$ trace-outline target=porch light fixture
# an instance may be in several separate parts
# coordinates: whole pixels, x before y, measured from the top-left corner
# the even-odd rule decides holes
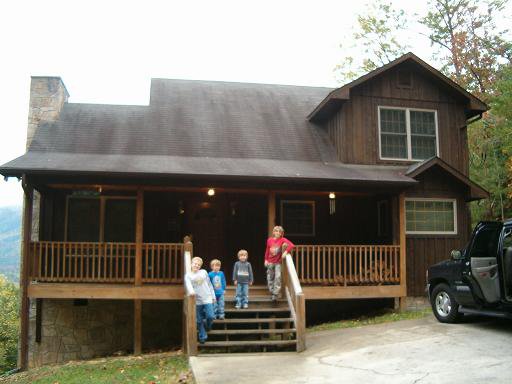
[[[208,189],[208,193],[207,191],[208,196],[214,196],[215,194],[215,190],[212,188]]]
[[[336,207],[336,202],[335,197],[336,197],[334,192],[330,192],[329,195],[329,214],[334,216]]]

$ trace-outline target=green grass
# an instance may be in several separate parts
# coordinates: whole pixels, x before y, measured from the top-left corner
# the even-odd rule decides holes
[[[348,319],[335,322],[330,322],[312,326],[307,329],[308,332],[312,332],[337,329],[360,327],[362,326],[378,324],[403,320],[418,319],[432,314],[431,309],[428,308],[420,311],[388,312],[381,314],[367,317],[363,316],[353,319]]]
[[[135,357],[113,357],[81,362],[72,362],[62,365],[47,366],[16,374],[0,379],[0,383],[5,384],[17,383],[50,384],[84,384],[88,383],[101,384],[136,384],[165,384],[169,383],[191,384],[195,382],[188,364],[187,357],[180,353],[170,353],[152,354]]]

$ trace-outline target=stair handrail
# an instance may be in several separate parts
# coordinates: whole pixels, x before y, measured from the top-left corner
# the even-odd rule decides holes
[[[184,237],[184,247],[183,258],[184,256],[183,271],[184,297],[183,304],[183,351],[190,356],[197,355],[196,303],[196,297],[195,292],[191,283],[188,279],[185,278],[186,274],[191,271],[191,262],[193,254],[193,245],[188,236]]]
[[[293,261],[292,256],[288,253],[284,253],[283,257],[284,267],[285,265],[283,277],[284,285],[287,298],[295,325],[296,330],[297,346],[296,348],[297,352],[301,352],[305,350],[305,298]]]

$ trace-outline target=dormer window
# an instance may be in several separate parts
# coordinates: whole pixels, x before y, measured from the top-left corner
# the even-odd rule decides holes
[[[433,110],[423,110],[407,108],[386,107],[378,106],[379,118],[379,131],[380,159],[387,160],[396,160],[417,161],[424,160],[439,154],[438,144],[437,111]]]

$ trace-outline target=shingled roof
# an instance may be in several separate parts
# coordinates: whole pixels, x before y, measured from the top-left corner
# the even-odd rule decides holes
[[[415,183],[413,179],[403,175],[406,168],[401,167],[344,165],[337,161],[335,151],[325,130],[306,119],[307,114],[327,96],[332,89],[314,87],[180,80],[152,79],[149,106],[126,106],[65,103],[57,122],[41,124],[26,154],[0,167],[0,173],[9,176],[18,176],[24,173],[67,174],[164,175],[207,175],[341,181],[379,181],[408,184]]]

